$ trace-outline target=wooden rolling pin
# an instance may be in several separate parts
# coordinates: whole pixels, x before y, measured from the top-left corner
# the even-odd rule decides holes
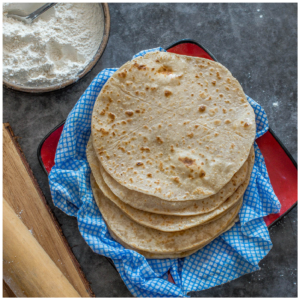
[[[6,282],[17,297],[81,297],[73,287],[44,250],[32,235],[7,202],[3,198],[3,275]]]

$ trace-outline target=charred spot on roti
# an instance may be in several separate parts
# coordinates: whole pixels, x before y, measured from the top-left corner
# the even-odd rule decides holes
[[[187,157],[181,158],[183,157],[179,157],[178,160],[182,162],[187,166],[190,166],[194,164],[195,163],[195,159],[192,159]]]
[[[133,65],[133,67],[137,68],[139,70],[144,70],[142,71],[146,70],[146,65],[142,65],[141,63],[141,65],[135,62]]]
[[[164,141],[160,138],[162,137],[157,136],[156,139],[159,144],[162,144],[163,142]]]
[[[172,180],[177,183],[180,183],[180,180],[178,176],[174,177],[172,177]]]
[[[118,73],[118,76],[121,78],[126,78],[127,74],[127,70],[125,68],[123,71]]]
[[[108,131],[103,128],[101,128],[100,131],[103,136],[110,134],[109,133],[109,131]]]
[[[160,171],[164,171],[163,164],[160,160],[159,165],[160,166],[158,166]]]
[[[165,90],[164,94],[167,98],[168,97],[172,95],[172,92],[169,90]]]
[[[143,166],[144,165],[143,162],[138,162],[137,161],[136,166]]]
[[[111,120],[112,121],[114,121],[116,117],[115,114],[114,114],[110,112],[109,111],[108,116]]]
[[[173,73],[173,69],[171,67],[164,65],[160,67],[157,71],[158,73],[166,75],[169,75]]]
[[[133,111],[129,110],[130,111],[126,111],[125,114],[130,117],[131,116],[135,113]],[[129,121],[128,119],[127,121]]]
[[[206,110],[206,106],[205,105],[201,105],[200,107],[199,105],[199,112],[204,112]]]
[[[202,178],[205,176],[205,171],[203,170],[201,170],[199,174],[199,177]]]
[[[143,153],[143,151],[148,152],[150,152],[150,149],[147,147],[141,147],[140,149]]]
[[[118,149],[125,153],[126,151],[124,147],[119,146]]]

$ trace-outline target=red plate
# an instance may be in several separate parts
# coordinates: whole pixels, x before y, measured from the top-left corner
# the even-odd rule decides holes
[[[281,211],[277,214],[272,214],[264,218],[265,222],[268,227],[272,225],[292,209],[297,203],[297,165],[291,155],[276,136],[271,129],[256,141],[264,157],[271,183],[275,193],[281,204]],[[54,159],[57,146],[64,125],[64,121],[55,128],[43,139],[38,148],[38,158],[41,165],[48,175],[54,164]],[[206,49],[193,40],[181,40],[167,47],[167,51],[170,52],[185,55],[201,57],[217,61],[215,57]],[[169,281],[174,283],[174,281],[169,273]]]

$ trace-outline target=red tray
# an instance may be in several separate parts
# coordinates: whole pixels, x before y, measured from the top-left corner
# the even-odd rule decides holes
[[[272,214],[264,218],[266,225],[269,227],[289,212],[297,203],[297,164],[291,155],[271,129],[256,141],[264,157],[266,165],[274,191],[281,204],[281,211],[277,214]],[[49,173],[54,165],[54,159],[57,146],[64,125],[64,121],[47,134],[38,147],[38,158],[41,165],[47,174]],[[193,40],[181,40],[167,47],[167,51],[170,52],[185,55],[201,57],[217,61],[215,57],[206,49]],[[174,282],[169,273],[169,281]]]

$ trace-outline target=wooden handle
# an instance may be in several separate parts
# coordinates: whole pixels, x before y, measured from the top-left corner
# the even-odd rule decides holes
[[[4,279],[17,297],[81,297],[39,244],[6,201],[7,200],[3,199],[3,273]]]

